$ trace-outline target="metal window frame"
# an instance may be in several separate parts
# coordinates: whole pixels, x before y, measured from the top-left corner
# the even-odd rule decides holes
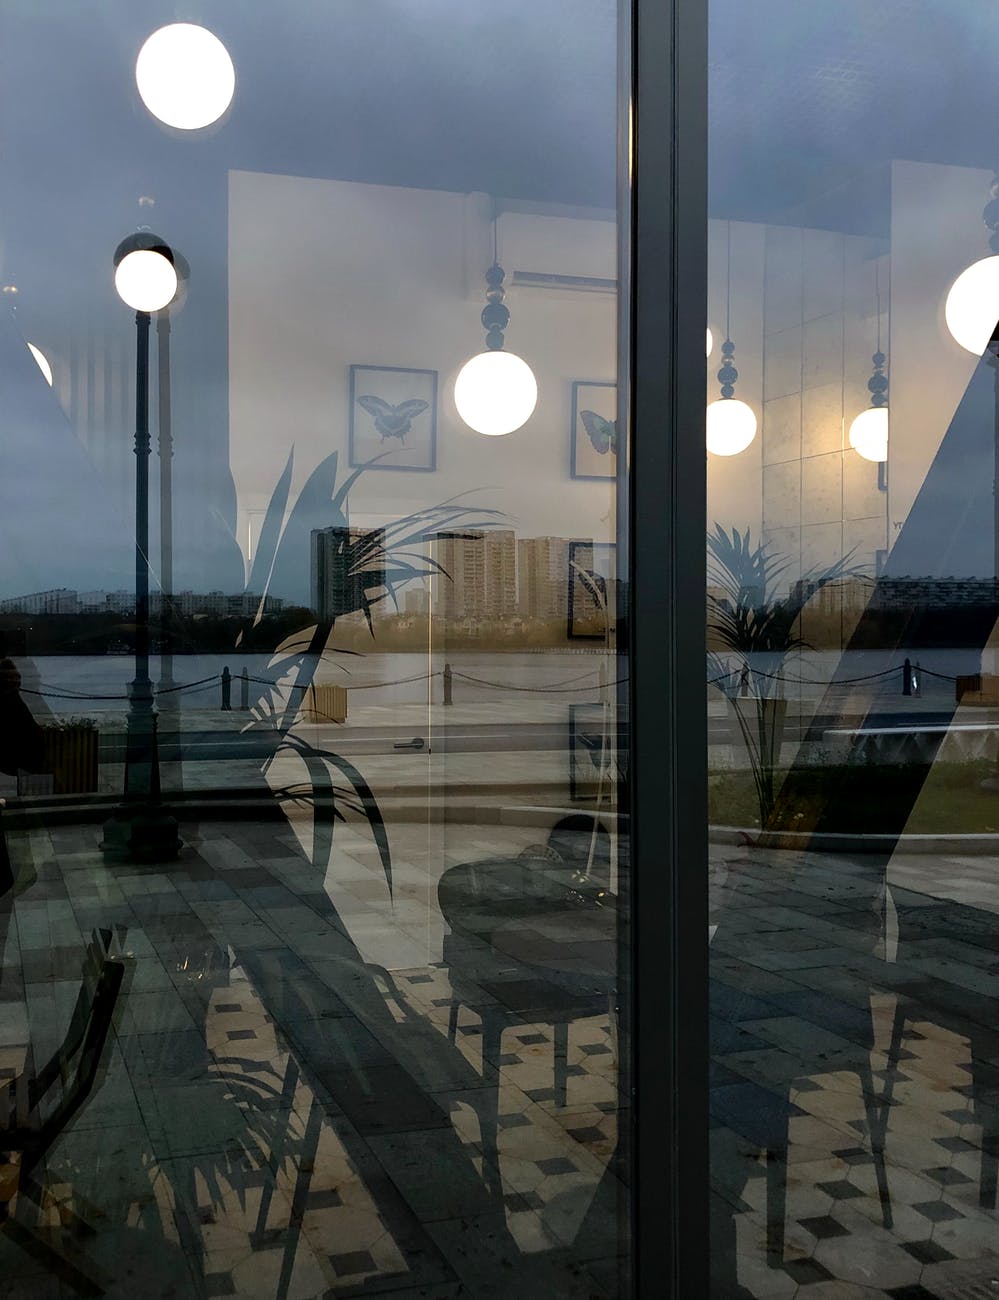
[[[620,412],[626,421],[627,492],[619,498],[619,572],[630,575],[624,618],[630,667],[627,699],[630,814],[630,958],[622,970],[622,1002],[631,1033],[632,1291],[637,1297],[687,1299],[708,1293],[708,1076],[707,737],[705,700],[706,478],[704,419],[707,270],[707,0],[633,0],[621,18],[622,86],[631,99],[622,103],[622,212],[630,211],[630,231],[621,241],[622,330],[619,374],[629,376]]]

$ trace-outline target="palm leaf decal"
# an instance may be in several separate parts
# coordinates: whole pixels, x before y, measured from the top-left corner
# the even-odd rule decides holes
[[[268,588],[289,493],[294,461],[294,448],[291,449],[284,470],[275,487],[270,499],[256,549],[246,590],[250,593],[266,593]]]

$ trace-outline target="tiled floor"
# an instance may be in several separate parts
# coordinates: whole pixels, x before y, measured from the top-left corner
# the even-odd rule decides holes
[[[3,1297],[75,1296],[80,1278],[58,1275],[52,1258],[78,1259],[97,1287],[114,1297],[290,1297],[612,1296],[618,1294],[624,1199],[611,1165],[619,1113],[614,1036],[607,1014],[572,1020],[569,1033],[566,1106],[555,1105],[553,1025],[511,1016],[495,1059],[484,1059],[479,1006],[491,998],[464,978],[455,1043],[448,1036],[453,990],[439,953],[444,930],[435,912],[436,878],[454,856],[521,852],[539,832],[505,827],[450,827],[440,867],[426,828],[394,828],[395,901],[386,908],[380,866],[359,839],[338,852],[336,878],[318,883],[291,830],[279,824],[206,825],[169,870],[105,865],[96,850],[97,827],[20,832],[8,836],[19,879],[15,898],[0,918],[5,937],[0,983],[0,1070],[7,1079],[35,1068],[59,1046],[78,990],[84,946],[94,926],[121,926],[128,970],[99,1086],[49,1152],[44,1171],[45,1207],[40,1217],[22,1194],[13,1205],[54,1252],[40,1258],[0,1229],[0,1272]],[[65,1223],[81,1221],[84,1235],[67,1233]],[[422,960],[401,967],[400,952]]]
[[[712,920],[719,925],[712,944],[712,1065],[713,1289],[716,1296],[926,1297],[977,1296],[999,1291],[999,1229],[995,1206],[995,1158],[999,1151],[999,916],[956,898],[957,863],[935,863],[949,898],[932,897],[929,859],[913,875],[905,862],[889,866],[877,858],[715,849]],[[975,879],[997,865],[978,859]]]
[[[129,969],[99,1085],[51,1150],[44,1169],[45,1209],[30,1228],[55,1254],[35,1254],[8,1229],[0,1232],[4,1297],[76,1296],[80,1280],[52,1266],[61,1251],[112,1297],[246,1296],[599,1297],[620,1296],[626,1200],[616,1169],[620,1118],[615,1027],[608,1015],[578,1002],[569,1027],[562,1105],[556,1076],[557,1034],[551,1019],[509,1013],[494,967],[453,972],[444,962],[448,929],[437,906],[437,884],[445,868],[502,854],[513,860],[539,838],[537,829],[495,825],[393,826],[393,898],[370,843],[341,834],[333,868],[318,882],[293,825],[206,824],[170,870],[105,865],[94,826],[11,833],[18,891],[0,917],[0,1078],[28,1074],[61,1043],[79,984],[83,950],[94,926],[120,926]],[[712,851],[712,1297],[915,1297],[987,1295],[999,1264],[994,1157],[999,1157],[999,923],[984,859],[962,876],[962,858],[936,863],[945,883],[934,897],[930,863],[730,849]],[[567,936],[565,924],[522,920],[529,945]]]

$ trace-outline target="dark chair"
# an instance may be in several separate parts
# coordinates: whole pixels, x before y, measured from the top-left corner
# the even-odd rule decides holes
[[[612,1012],[617,979],[616,899],[608,892],[604,879],[586,874],[579,859],[565,863],[549,844],[518,858],[498,858],[451,868],[440,878],[437,901],[452,933],[444,937],[443,958],[454,990],[447,1032],[455,1042],[461,1005],[471,1008],[481,1020],[483,1071],[500,1063],[502,1032],[519,1025],[551,1023],[554,1035],[554,1101],[559,1108],[567,1105],[568,1033],[570,1021]],[[485,1091],[479,1117],[484,1156],[494,1178],[495,1166],[498,1087]]]
[[[979,1208],[995,1211],[999,1178],[999,1034],[999,1000],[990,994],[976,993],[945,978],[914,976],[910,969],[905,976],[884,981],[897,996],[886,1072],[885,1097],[890,1105],[895,1080],[900,1076],[900,1063],[907,1057],[904,1040],[908,1023],[929,1022],[969,1041],[969,1083],[961,1089],[967,1098],[976,1123],[982,1128],[979,1191]],[[921,895],[908,902],[905,891],[897,891],[898,963],[904,972],[907,960],[951,941],[958,959],[964,946],[991,958],[999,938],[999,919],[993,914],[949,900],[927,902]]]
[[[0,1227],[30,1254],[40,1257],[55,1273],[84,1295],[102,1295],[104,1290],[81,1259],[70,1235],[61,1232],[56,1242],[33,1226],[24,1204],[28,1202],[41,1212],[46,1197],[35,1173],[48,1152],[91,1094],[99,1077],[115,1010],[121,991],[127,963],[121,958],[111,956],[112,931],[95,931],[84,958],[81,986],[63,1043],[40,1069],[17,1076],[0,1093],[0,1149],[9,1172],[5,1190],[0,1195]],[[10,1203],[17,1192],[17,1209],[12,1212]],[[87,1226],[75,1219],[76,1231]]]

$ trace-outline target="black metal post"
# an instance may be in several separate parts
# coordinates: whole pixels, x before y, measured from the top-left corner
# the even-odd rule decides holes
[[[129,731],[136,730],[145,737],[151,736],[153,705],[152,684],[149,675],[149,517],[148,482],[150,449],[148,380],[150,315],[141,311],[136,313],[137,352],[136,357],[136,430],[135,434],[136,480],[135,511],[136,525],[135,548],[135,671],[129,694]],[[142,794],[147,794],[151,788],[151,770],[143,774]]]
[[[157,317],[158,375],[158,443],[160,486],[160,573],[162,624],[167,640],[160,653],[160,691],[170,690],[175,684],[172,674],[173,658],[169,640],[173,627],[172,510],[172,468],[173,450],[170,363],[170,336],[171,328],[169,308],[164,308]],[[179,702],[175,692],[165,696],[164,707],[175,712]]]
[[[104,851],[141,860],[161,860],[177,856],[180,847],[176,821],[161,804],[153,690],[149,672],[149,459],[150,451],[148,382],[150,315],[140,310],[136,314],[136,424],[134,452],[136,459],[135,528],[135,616],[134,675],[129,687],[124,788],[124,801],[104,828]]]

